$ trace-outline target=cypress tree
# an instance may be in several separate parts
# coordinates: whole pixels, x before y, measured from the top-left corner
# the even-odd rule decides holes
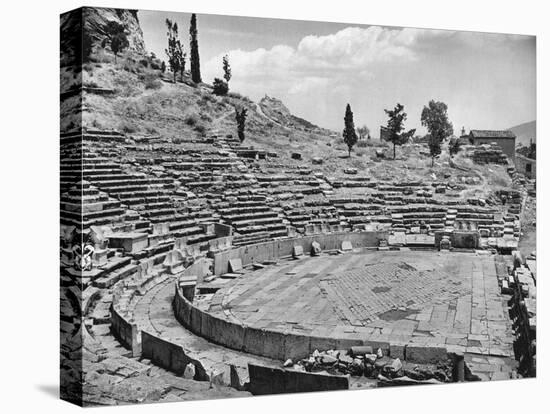
[[[351,150],[357,142],[358,138],[355,129],[353,118],[353,113],[349,104],[349,102],[346,107],[344,122],[345,120],[345,127],[343,131],[343,135],[344,141],[348,147],[348,156],[351,157]]]
[[[245,132],[245,123],[247,115],[247,108],[242,108],[239,112],[239,110],[236,106],[235,109],[235,116],[237,123],[237,128],[239,140],[243,142],[245,138],[244,130]]]
[[[199,56],[197,34],[198,34],[197,29],[196,14],[193,13],[191,17],[190,28],[190,54],[191,74],[193,82],[198,83],[202,82],[200,71],[200,60]]]

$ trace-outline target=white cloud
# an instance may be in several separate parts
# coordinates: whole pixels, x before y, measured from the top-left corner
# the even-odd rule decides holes
[[[406,104],[410,112],[420,108],[424,101],[439,96],[447,102],[455,95],[454,85],[459,82],[467,93],[479,95],[479,87],[474,85],[485,85],[490,92],[496,83],[486,81],[493,78],[502,61],[521,45],[517,42],[527,37],[494,34],[406,28],[349,27],[332,34],[320,36],[316,35],[305,36],[295,46],[280,44],[269,49],[263,48],[248,51],[240,49],[228,51],[233,77],[230,83],[230,89],[244,94],[256,100],[267,94],[282,99],[293,113],[324,126],[339,128],[342,120],[342,110],[346,103],[351,103],[358,117],[373,125],[385,123],[385,115],[382,110],[398,101]],[[222,78],[222,53],[203,65],[203,78],[209,83],[216,77]],[[482,69],[473,71],[464,63],[475,60]],[[508,72],[498,71],[502,75]]]
[[[256,82],[261,82],[264,92],[302,93],[314,88],[327,85],[330,81],[344,73],[351,74],[358,80],[372,78],[371,67],[377,64],[395,61],[404,63],[417,59],[416,45],[419,40],[424,41],[432,37],[449,36],[453,32],[448,32],[413,29],[392,29],[372,26],[367,28],[349,27],[330,35],[320,36],[311,35],[303,38],[296,47],[285,45],[277,45],[269,49],[260,48],[252,51],[234,50],[227,52],[233,71],[232,85],[246,93],[257,89],[259,85],[251,85]],[[221,76],[221,54],[207,62],[204,71],[207,79]]]

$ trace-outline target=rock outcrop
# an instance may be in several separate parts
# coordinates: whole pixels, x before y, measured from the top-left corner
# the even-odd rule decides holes
[[[264,114],[269,118],[280,125],[291,128],[310,132],[322,132],[326,133],[330,132],[319,127],[306,120],[292,114],[282,101],[276,98],[266,95],[259,101],[259,106]]]
[[[80,51],[82,40],[82,27],[90,36],[93,42],[98,45],[106,38],[106,28],[109,22],[114,21],[122,25],[125,29],[129,43],[128,50],[138,54],[146,54],[145,44],[137,13],[138,11],[134,10],[107,8],[95,8],[85,7],[62,14],[60,23],[61,37],[61,67],[76,63],[74,62],[75,57],[80,56]],[[79,63],[81,58],[77,58]]]
[[[138,14],[137,10],[107,8],[91,8],[83,7],[84,28],[91,36],[94,42],[101,42],[106,36],[105,28],[109,22],[114,21],[123,25],[127,35],[129,43],[129,50],[142,54],[146,53],[145,44],[142,30],[139,23]]]

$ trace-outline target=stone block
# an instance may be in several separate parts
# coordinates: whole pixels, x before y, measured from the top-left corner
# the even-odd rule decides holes
[[[358,356],[368,354],[372,354],[373,352],[373,347],[371,346],[359,345],[361,346],[352,346],[350,350],[352,356]]]
[[[186,365],[184,372],[183,377],[187,379],[194,379],[195,375],[195,367],[193,363],[190,363]]]
[[[274,331],[265,331],[266,335],[264,343],[264,356],[266,356],[275,359],[284,360],[285,358],[284,345],[285,347],[285,336],[283,333]]]
[[[297,258],[301,256],[303,256],[303,247],[300,245],[295,245],[297,246],[293,246],[292,252],[292,256],[295,258]]]
[[[355,346],[360,346],[364,343],[361,339],[343,338],[337,338],[336,341],[336,348],[339,349],[349,349]]]
[[[408,345],[406,349],[406,360],[411,362],[424,363],[436,363],[446,359],[447,357],[447,352],[446,348],[426,345],[424,346]]]
[[[219,338],[219,342],[231,348],[238,350],[242,350],[244,344],[244,340],[245,330],[243,326],[238,323],[234,322],[229,322],[222,320],[222,326],[218,333],[217,332],[216,338]]]
[[[406,345],[404,344],[390,344],[389,355],[389,356],[393,358],[397,358],[403,360],[405,359],[405,349]]]
[[[250,353],[257,355],[264,355],[264,346],[266,338],[266,331],[249,327],[245,327],[243,349],[244,351]]]
[[[341,245],[341,250],[344,251],[349,251],[353,250],[353,249],[352,245],[350,241],[346,240],[347,241],[343,241]]]
[[[384,355],[389,355],[390,351],[390,346],[389,342],[372,340],[363,340],[363,345],[372,347],[373,350],[376,351],[379,349],[381,349]]]
[[[239,273],[243,271],[243,269],[242,260],[239,258],[229,259],[229,272],[232,273]]]
[[[332,349],[336,349],[336,339],[327,337],[311,336],[310,339],[310,346],[309,353],[311,354],[316,350],[320,351],[324,351]]]
[[[322,250],[320,245],[317,241],[312,242],[312,243],[310,252],[311,256],[317,256],[321,254]]]
[[[285,335],[284,348],[284,353],[285,359],[289,358],[295,360],[305,358],[309,355],[310,343],[310,337],[305,335],[301,335],[293,333],[289,333]]]

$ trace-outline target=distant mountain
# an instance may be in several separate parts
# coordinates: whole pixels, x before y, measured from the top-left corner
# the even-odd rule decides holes
[[[510,128],[508,129],[515,133],[517,137],[516,144],[522,143],[524,146],[528,146],[531,139],[536,144],[536,119],[535,121],[527,122]]]

